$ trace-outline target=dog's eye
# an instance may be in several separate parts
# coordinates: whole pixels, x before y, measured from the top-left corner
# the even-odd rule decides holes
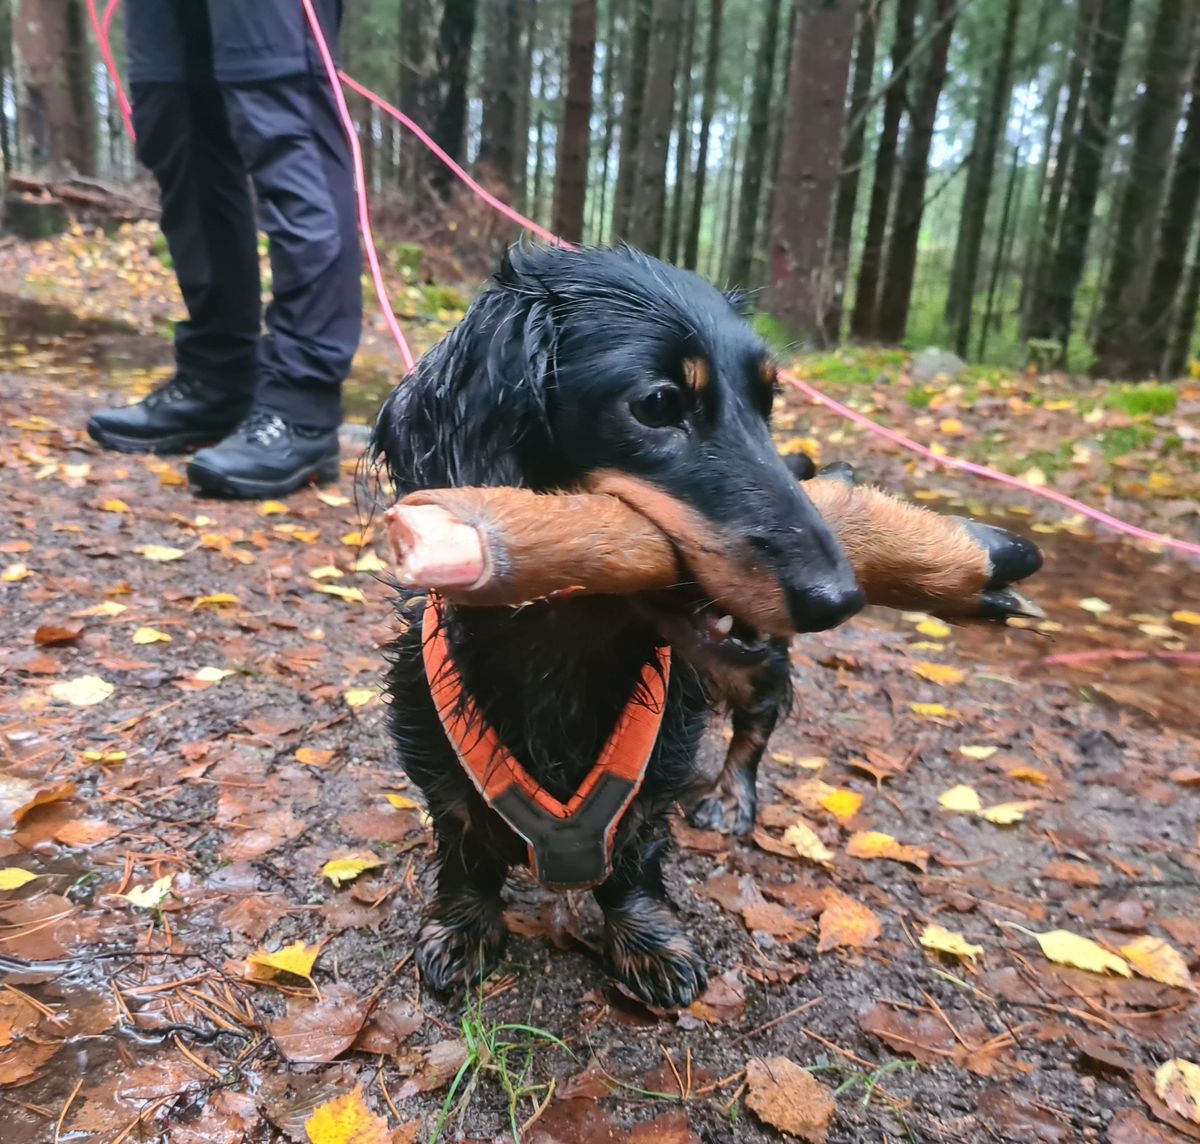
[[[687,411],[684,396],[676,385],[663,384],[657,387],[645,395],[630,402],[630,409],[634,417],[645,426],[652,428],[659,428],[680,425],[685,419]]]

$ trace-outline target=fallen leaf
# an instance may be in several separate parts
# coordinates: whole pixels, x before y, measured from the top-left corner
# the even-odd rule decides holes
[[[1094,615],[1101,615],[1110,612],[1113,606],[1102,599],[1095,597],[1088,597],[1078,601],[1078,606],[1082,609]]]
[[[351,503],[351,498],[340,494],[323,491],[319,491],[315,494],[320,501],[330,507],[343,507]]]
[[[82,759],[88,762],[100,763],[106,765],[114,765],[124,762],[129,754],[123,750],[86,750],[81,755]]]
[[[205,666],[200,668],[194,673],[191,678],[198,682],[209,683],[216,683],[236,673],[231,669],[224,669],[213,666]]]
[[[405,810],[418,810],[422,809],[420,803],[406,796],[390,792],[386,792],[385,797],[389,804],[396,809]]]
[[[246,961],[251,969],[251,975],[261,980],[269,980],[278,973],[283,972],[310,979],[313,968],[321,950],[321,944],[306,945],[303,941],[299,940],[274,952],[261,948],[250,954]]]
[[[996,825],[1011,825],[1023,820],[1026,812],[1041,805],[1038,800],[1027,800],[998,804],[979,810],[979,816]]]
[[[374,551],[370,551],[355,561],[352,567],[356,573],[375,573],[384,571],[389,567]]]
[[[196,598],[193,603],[193,608],[208,607],[218,607],[235,605],[239,603],[239,597],[230,593],[216,593]]]
[[[39,786],[19,776],[0,773],[0,825],[8,825],[6,820],[10,817],[13,823],[18,823],[36,807],[70,798],[76,792],[76,786],[72,781]]]
[[[333,565],[326,565],[310,571],[308,574],[312,579],[318,580],[343,578],[344,574],[340,569]]]
[[[1060,929],[1033,935],[1038,941],[1046,957],[1059,964],[1099,973],[1110,970],[1124,977],[1132,976],[1129,967],[1123,959],[1107,951],[1090,939]]]
[[[84,629],[84,624],[73,624],[65,622],[42,623],[34,632],[34,643],[40,646],[56,646],[71,643],[81,635]]]
[[[1041,785],[1049,782],[1049,776],[1040,770],[1026,766],[1019,766],[1005,772],[1008,777],[1035,783]]]
[[[343,983],[327,986],[321,998],[295,997],[289,998],[286,1015],[268,1022],[270,1033],[283,1056],[292,1063],[328,1063],[350,1047],[361,1030],[366,1018],[366,1007],[351,988]]]
[[[862,805],[863,794],[846,789],[837,789],[820,798],[819,802],[822,807],[837,818],[840,822],[845,822],[854,817]]]
[[[985,761],[993,756],[997,752],[999,748],[993,745],[962,745],[957,749],[961,755],[974,761]]]
[[[1167,1061],[1157,1069],[1154,1075],[1155,1092],[1173,1112],[1187,1120],[1200,1124],[1200,1065],[1182,1058],[1174,1058]]]
[[[55,700],[77,706],[92,706],[109,698],[115,690],[114,685],[96,675],[86,675],[70,680],[52,684],[49,690],[51,695]]]
[[[784,831],[783,843],[792,848],[798,856],[826,865],[832,863],[834,855],[823,843],[812,828],[802,821],[798,821]]]
[[[40,876],[19,867],[5,867],[0,869],[0,890],[12,890],[17,889],[36,879]]]
[[[305,1128],[310,1144],[389,1144],[391,1137],[385,1120],[370,1111],[363,1101],[361,1086],[352,1091],[318,1106],[305,1122]]]
[[[76,618],[99,617],[113,618],[127,611],[127,606],[114,601],[109,600],[72,614]]]
[[[1176,622],[1189,625],[1200,626],[1200,612],[1185,610],[1176,611],[1171,614],[1171,619]]]
[[[1145,935],[1134,939],[1120,948],[1120,952],[1134,971],[1147,978],[1168,985],[1188,988],[1192,986],[1187,960],[1167,942],[1151,935]]]
[[[820,927],[817,952],[825,952],[833,948],[844,947],[862,948],[873,944],[882,932],[882,926],[877,916],[866,906],[835,889],[829,889],[825,895],[825,907],[820,916]]]
[[[320,873],[338,887],[356,878],[365,871],[381,867],[386,864],[373,854],[364,854],[360,855],[352,855],[331,859],[324,864]]]
[[[118,498],[112,498],[102,502],[99,508],[103,511],[114,513],[131,513],[130,505]]]
[[[361,707],[378,698],[379,694],[378,690],[374,688],[354,688],[346,691],[343,696],[346,703],[353,708]]]
[[[151,544],[137,546],[133,549],[149,561],[158,562],[170,562],[181,558],[186,555],[185,551],[175,547]]]
[[[913,713],[921,717],[933,718],[953,716],[957,714],[940,703],[910,703],[909,706]]]
[[[783,1055],[765,1059],[752,1058],[747,1062],[745,1076],[747,1088],[746,1105],[761,1121],[783,1133],[814,1144],[824,1144],[836,1106],[833,1093],[809,1072]]]
[[[930,618],[918,624],[916,628],[917,632],[930,638],[936,640],[944,639],[951,635],[952,631],[951,627],[938,619]]]
[[[283,515],[288,513],[288,508],[286,504],[276,500],[269,500],[261,503],[256,510],[259,516]]]
[[[322,766],[327,764],[335,757],[336,751],[329,749],[306,747],[300,747],[295,752],[295,758],[302,764],[313,766]]]
[[[963,935],[949,930],[937,924],[927,924],[919,939],[922,946],[929,949],[973,960],[984,952],[984,946],[969,943]]]
[[[158,909],[170,895],[174,874],[168,874],[145,886],[134,886],[127,894],[115,895],[125,899],[138,908],[150,910]]]
[[[160,642],[168,643],[172,641],[172,637],[168,634],[148,626],[138,627],[131,637],[133,644],[144,645]]]
[[[870,831],[854,833],[849,839],[846,852],[849,856],[861,859],[886,859],[909,864],[923,871],[927,868],[930,855],[930,847],[900,843],[892,836],[881,832]]]
[[[950,665],[928,662],[921,662],[913,666],[914,673],[927,681],[943,686],[951,686],[961,683],[965,678],[965,672]]]
[[[320,584],[315,587],[320,592],[346,601],[366,604],[365,597],[361,589],[354,587],[343,587],[338,585]]]
[[[966,813],[979,813],[982,809],[982,804],[977,791],[969,785],[961,784],[947,790],[939,798],[939,805],[948,810]]]

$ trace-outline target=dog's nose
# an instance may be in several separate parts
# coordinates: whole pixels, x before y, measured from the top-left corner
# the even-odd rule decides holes
[[[861,611],[866,602],[865,595],[859,585],[853,580],[847,582],[840,579],[821,580],[803,587],[789,588],[787,595],[789,609],[796,632],[813,632],[826,630],[834,627]]]

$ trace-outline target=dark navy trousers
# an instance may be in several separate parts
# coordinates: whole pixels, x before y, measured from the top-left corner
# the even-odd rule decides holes
[[[341,421],[341,387],[358,345],[362,319],[361,263],[351,156],[331,91],[298,0],[126,0],[126,38],[138,158],[153,172],[162,192],[162,225],[189,317],[176,327],[176,357],[180,371],[205,379],[239,398],[253,390],[257,404],[305,427],[332,428]],[[273,296],[263,320],[256,237],[258,226],[268,234]],[[335,49],[341,0],[314,0],[326,35]]]

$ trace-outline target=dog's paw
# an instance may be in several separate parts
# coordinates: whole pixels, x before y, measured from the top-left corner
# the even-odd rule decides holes
[[[491,916],[475,914],[467,921],[448,921],[438,917],[427,918],[416,937],[415,959],[423,981],[429,989],[438,994],[453,993],[482,981],[500,964],[506,943],[507,934],[501,915]]]
[[[614,977],[641,1001],[655,1009],[668,1010],[684,1009],[702,995],[707,985],[707,972],[703,961],[672,911],[664,904],[643,899],[636,906],[607,918],[605,948],[607,962]]]
[[[700,799],[688,814],[689,823],[698,829],[742,836],[750,834],[754,828],[757,810],[756,797],[752,785],[736,782],[729,790],[723,782],[711,792]]]

